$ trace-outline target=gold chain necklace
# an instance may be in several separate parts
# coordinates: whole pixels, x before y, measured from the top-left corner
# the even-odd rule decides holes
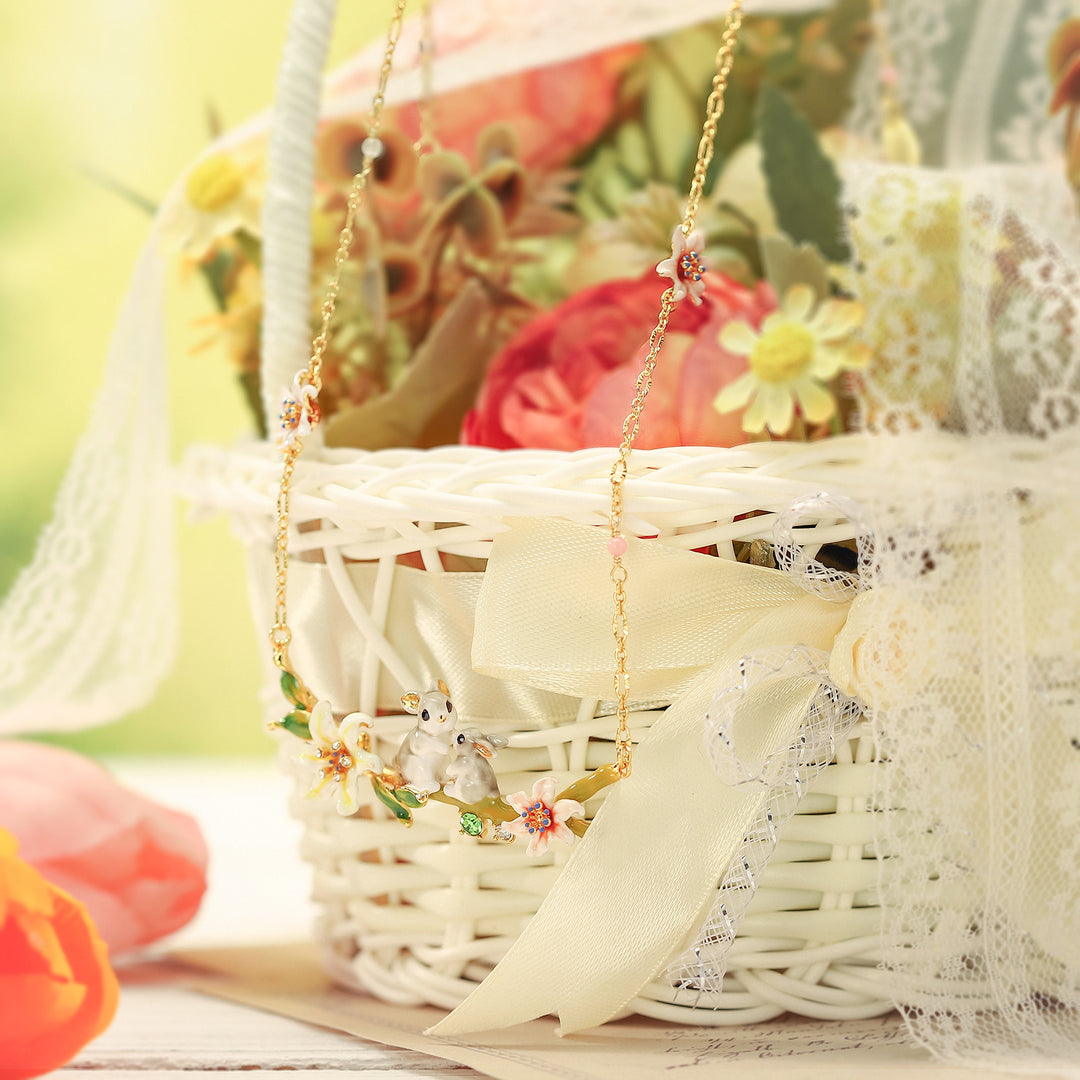
[[[517,834],[536,839],[549,833],[583,835],[587,827],[582,804],[603,788],[631,774],[633,749],[629,723],[631,682],[627,646],[630,627],[627,605],[626,541],[622,532],[625,486],[630,458],[670,317],[682,299],[700,303],[704,287],[703,240],[695,222],[712,156],[742,18],[741,0],[732,0],[727,14],[684,216],[673,232],[673,255],[656,268],[673,282],[660,297],[660,311],[636,385],[635,395],[622,427],[622,440],[610,472],[610,505],[607,547],[612,559],[616,758],[555,795],[553,777],[538,782],[531,797],[522,793],[504,798],[493,779],[475,786],[446,781],[443,758],[448,758],[456,718],[448,689],[440,679],[428,692],[408,692],[400,700],[407,711],[417,716],[417,727],[407,735],[393,762],[387,765],[372,751],[372,719],[353,712],[337,726],[329,702],[319,701],[292,668],[288,654],[292,636],[287,612],[288,542],[291,482],[304,441],[320,420],[318,401],[324,357],[359,210],[382,145],[380,138],[386,90],[408,0],[396,0],[362,151],[362,164],[351,185],[331,276],[322,301],[320,329],[313,339],[309,364],[298,373],[282,405],[280,442],[284,461],[276,504],[274,623],[269,635],[274,663],[281,671],[281,687],[293,710],[279,725],[312,745],[305,757],[315,762],[321,780],[316,787],[343,785],[355,774],[367,775],[375,795],[403,824],[412,825],[413,811],[434,800],[458,807],[463,833],[482,837],[491,826],[494,838],[511,842]],[[417,153],[436,146],[430,115],[430,11],[424,4],[422,127]],[[505,740],[484,736],[488,745],[475,747],[486,758]],[[339,799],[339,810],[350,812],[351,801]]]

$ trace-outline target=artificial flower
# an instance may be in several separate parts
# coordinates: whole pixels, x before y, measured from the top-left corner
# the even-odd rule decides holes
[[[195,260],[203,260],[217,239],[241,232],[254,236],[260,236],[261,195],[257,166],[233,154],[218,152],[202,159],[189,171],[183,187],[183,195],[164,209],[161,223],[162,233],[171,244]]]
[[[673,284],[673,299],[679,301],[688,295],[694,305],[700,305],[705,291],[703,254],[704,250],[704,235],[700,229],[696,229],[687,234],[680,225],[672,232],[672,255],[658,264],[655,271],[661,276],[670,278]]]
[[[349,187],[355,175],[361,171],[364,158],[364,144],[369,136],[368,127],[351,121],[338,120],[326,123],[318,133],[316,146],[318,175],[321,180],[337,187]],[[370,175],[380,191],[401,195],[412,189],[416,174],[417,156],[410,139],[403,133],[385,124],[380,130],[377,140],[381,148],[374,158]]]
[[[84,906],[41,876],[30,864],[18,857],[15,837],[0,828],[0,1074],[8,1080],[21,1080],[50,1072],[66,1063],[88,1042],[109,1026],[117,1007],[119,988],[105,948]]]
[[[334,719],[330,702],[323,700],[314,705],[309,718],[310,742],[297,756],[300,761],[313,768],[315,773],[309,795],[316,795],[327,789],[336,795],[336,809],[342,816],[350,816],[360,808],[359,787],[361,779],[370,773],[381,774],[383,764],[380,757],[366,748],[367,734],[372,724],[372,718],[360,712],[350,713],[338,724]]]
[[[195,346],[196,350],[205,348],[218,341],[241,373],[258,373],[260,354],[259,346],[260,329],[263,312],[263,297],[261,276],[257,267],[246,261],[236,268],[224,300],[224,310],[198,320],[197,324],[217,332]]]
[[[515,836],[530,837],[526,855],[537,856],[545,853],[553,836],[568,844],[573,844],[574,834],[565,823],[569,819],[584,816],[584,806],[578,801],[569,799],[555,800],[556,780],[552,777],[546,777],[535,781],[530,797],[523,791],[507,796],[506,800],[519,815],[505,826]]]
[[[519,145],[518,160],[528,171],[561,168],[598,137],[609,124],[617,105],[622,79],[631,62],[641,54],[641,45],[617,47],[581,58],[513,73],[442,94],[434,102],[434,126],[441,147],[467,155],[472,153],[482,130],[492,123],[493,103],[497,103],[497,114],[513,126]],[[393,121],[414,139],[420,138],[420,121],[416,104],[396,110]]]
[[[281,425],[280,444],[283,448],[291,446],[297,439],[309,436],[320,417],[318,401],[318,391],[314,385],[301,379],[307,373],[301,372],[294,377],[291,388],[283,391],[281,412],[279,417]]]
[[[464,443],[500,448],[529,447],[568,450],[618,444],[640,366],[640,353],[656,323],[661,300],[655,275],[649,272],[637,280],[615,279],[583,290],[553,309],[534,317],[491,361],[473,409],[466,415],[461,437]],[[679,305],[672,314],[636,445],[645,448],[684,444],[731,445],[743,441],[738,418],[721,417],[709,406],[718,389],[747,370],[745,359],[724,354],[715,341],[722,323],[739,316],[756,322],[774,306],[767,285],[751,290],[715,273],[710,292],[701,306]]]
[[[876,709],[896,708],[916,700],[934,674],[939,650],[937,623],[932,612],[919,602],[888,586],[879,586],[871,592],[861,594],[852,605],[844,626],[836,637],[829,661],[829,671],[833,682],[842,693]]]
[[[729,206],[737,207],[740,216],[755,226],[759,234],[765,236],[775,235],[781,231],[772,202],[761,144],[755,139],[748,139],[739,145],[727,158],[710,195],[703,203],[703,208]],[[817,132],[817,138],[823,152],[834,164],[850,158],[873,159],[880,156],[879,148],[836,125]]]
[[[816,425],[827,421],[836,413],[836,400],[825,384],[842,372],[864,370],[869,360],[869,348],[852,338],[864,319],[864,309],[858,302],[831,299],[818,303],[811,287],[800,283],[787,289],[779,310],[767,316],[757,331],[744,319],[727,323],[719,336],[720,346],[728,352],[748,358],[749,371],[719,392],[713,406],[721,413],[745,407],[743,429],[753,435],[767,429],[774,434],[787,435],[793,424],[796,406],[805,420]]]
[[[1071,185],[1080,191],[1080,131],[1077,124],[1078,109],[1080,105],[1080,18],[1072,17],[1064,21],[1055,32],[1048,47],[1047,66],[1053,85],[1053,93],[1049,109],[1052,114],[1066,108],[1064,140],[1066,151],[1066,175]]]
[[[505,233],[505,226],[512,221],[521,208],[524,198],[524,170],[515,159],[516,141],[511,130],[504,125],[492,125],[481,132],[477,149],[479,164],[475,175],[471,172],[465,158],[456,152],[441,151],[425,155],[420,166],[420,189],[435,206],[428,231],[434,235],[447,228],[456,227],[467,247],[478,255],[489,256],[495,253]]]
[[[23,859],[85,906],[113,955],[152,943],[188,923],[197,911],[206,888],[207,850],[197,824],[190,815],[162,806],[120,785],[98,764],[69,750],[31,742],[0,742],[0,820],[18,839]]]

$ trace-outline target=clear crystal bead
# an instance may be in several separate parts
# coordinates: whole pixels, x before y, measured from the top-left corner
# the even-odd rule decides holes
[[[376,137],[369,136],[362,141],[360,149],[363,155],[370,158],[375,159],[379,157],[383,154],[385,148],[382,140]]]

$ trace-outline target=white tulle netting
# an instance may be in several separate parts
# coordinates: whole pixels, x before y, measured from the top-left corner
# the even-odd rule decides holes
[[[161,303],[163,264],[150,242],[135,269],[133,284],[117,324],[100,388],[56,500],[52,519],[40,534],[33,560],[20,574],[0,608],[0,734],[76,729],[109,721],[147,702],[172,662],[176,633],[175,579]]]
[[[1059,125],[1047,115],[1046,46],[1060,20],[1079,12],[1071,1],[895,0],[885,12],[908,114],[920,135],[929,167],[848,166],[846,184],[857,293],[864,303],[875,363],[866,384],[866,423],[883,488],[867,506],[876,532],[873,579],[875,640],[863,659],[867,697],[885,763],[878,799],[884,953],[893,992],[914,1036],[946,1059],[1066,1073],[1080,1062],[1080,439],[1080,232],[1074,198],[1063,181]],[[873,132],[874,72],[868,72],[853,123]]]

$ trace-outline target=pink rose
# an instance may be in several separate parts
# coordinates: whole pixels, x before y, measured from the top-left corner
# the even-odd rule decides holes
[[[593,446],[617,446],[621,440],[621,426],[634,396],[635,384],[658,313],[664,285],[651,271],[639,279],[616,279],[585,289],[528,323],[491,362],[473,410],[464,418],[462,443],[500,448],[527,447],[572,450]],[[720,389],[746,371],[746,358],[726,353],[716,341],[721,327],[732,318],[743,318],[755,325],[776,305],[771,289],[763,285],[752,291],[718,273],[709,273],[703,305],[680,304],[672,315],[635,445],[646,448],[681,445],[734,446],[744,441],[740,413],[718,414],[711,403]]]
[[[0,824],[17,838],[21,856],[47,879],[83,903],[113,955],[154,941],[186,924],[197,911],[206,886],[207,851],[197,824],[189,815],[163,807],[119,785],[104,769],[83,756],[60,748],[28,742],[1,742],[0,747]]]
[[[631,45],[540,68],[513,73],[436,96],[434,107],[434,124],[439,144],[472,160],[479,132],[495,121],[511,126],[518,140],[518,159],[527,169],[547,170],[565,166],[578,151],[594,142],[608,124],[616,108],[618,87],[629,62],[641,53],[640,45]],[[408,105],[392,111],[393,122],[415,140],[420,134],[419,114],[416,105]]]

